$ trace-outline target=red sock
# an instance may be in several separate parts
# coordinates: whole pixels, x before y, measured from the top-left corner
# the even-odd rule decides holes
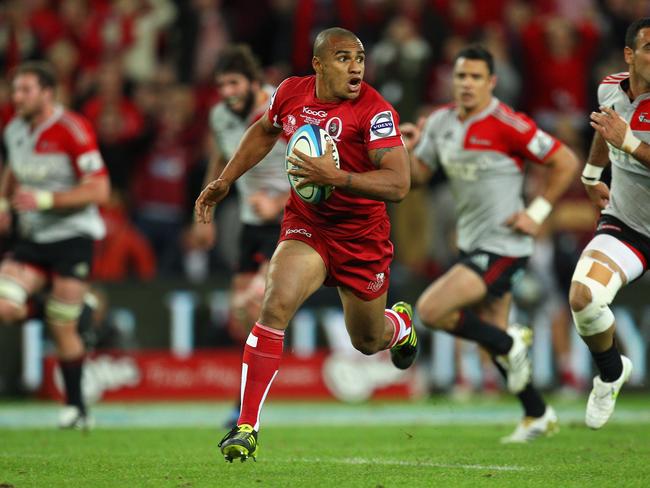
[[[269,390],[272,382],[278,372],[283,347],[284,331],[273,329],[256,323],[247,339],[243,356],[241,392],[241,410],[238,425],[247,424],[252,425],[255,430],[259,430],[259,417],[261,408]]]

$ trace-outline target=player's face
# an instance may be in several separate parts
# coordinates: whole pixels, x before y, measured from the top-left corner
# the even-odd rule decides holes
[[[321,98],[328,99],[352,100],[359,96],[365,69],[365,53],[361,40],[344,37],[340,38],[335,37],[329,40],[324,56],[314,58],[314,69],[322,81],[324,92],[317,95]]]
[[[43,112],[46,105],[51,100],[52,90],[48,88],[44,88],[39,84],[38,77],[34,74],[26,73],[17,76],[13,82],[13,88],[12,99],[18,115],[28,120],[31,120]]]
[[[489,104],[496,81],[495,75],[490,75],[487,63],[481,60],[468,59],[461,57],[455,63],[453,74],[453,90],[454,100],[460,108],[467,112],[479,111]]]
[[[641,79],[646,85],[650,85],[650,28],[643,28],[638,32],[636,39],[636,45],[634,50],[628,47],[625,48],[625,60],[630,66],[630,71],[634,73],[636,77]]]
[[[239,114],[243,114],[250,107],[254,94],[254,85],[245,75],[238,73],[224,73],[216,76],[216,84],[221,96],[224,101],[232,111]]]

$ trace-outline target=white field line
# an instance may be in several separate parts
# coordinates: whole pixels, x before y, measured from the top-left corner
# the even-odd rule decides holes
[[[373,458],[349,458],[345,459],[331,458],[299,458],[274,460],[274,462],[293,463],[298,462],[318,464],[333,464],[356,465],[406,466],[409,467],[427,467],[449,469],[447,468],[482,470],[507,471],[530,471],[530,469],[519,466],[509,465],[492,465],[470,464],[454,464],[438,463],[426,461],[414,461],[392,460]]]

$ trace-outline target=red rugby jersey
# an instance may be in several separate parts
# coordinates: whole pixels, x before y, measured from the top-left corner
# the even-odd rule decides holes
[[[327,131],[337,143],[341,169],[357,173],[372,171],[377,169],[368,156],[368,150],[404,145],[398,128],[399,118],[393,107],[370,85],[363,83],[358,97],[353,100],[330,102],[319,100],[316,96],[315,75],[303,77],[291,77],[282,82],[272,97],[267,113],[270,121],[278,128],[282,128],[285,136],[289,137],[301,126],[307,124],[318,125]],[[367,198],[336,188],[328,200],[316,205],[305,203],[292,191],[285,212],[285,218],[296,214],[323,228],[331,234],[344,238],[351,238],[371,232],[376,224],[387,219],[385,203]]]

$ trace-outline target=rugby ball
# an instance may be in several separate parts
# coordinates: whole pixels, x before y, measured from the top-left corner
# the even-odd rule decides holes
[[[321,156],[325,153],[327,142],[331,142],[333,146],[333,158],[338,169],[339,166],[339,156],[335,141],[332,138],[325,130],[316,125],[308,124],[298,128],[289,141],[286,152],[287,157],[285,160],[287,170],[297,167],[288,160],[289,156],[299,159],[293,152],[294,148],[309,156],[317,157]],[[324,185],[308,184],[299,188],[295,187],[302,179],[302,177],[291,175],[287,175],[292,188],[299,197],[304,201],[311,204],[317,204],[329,198],[335,188],[331,185]]]

